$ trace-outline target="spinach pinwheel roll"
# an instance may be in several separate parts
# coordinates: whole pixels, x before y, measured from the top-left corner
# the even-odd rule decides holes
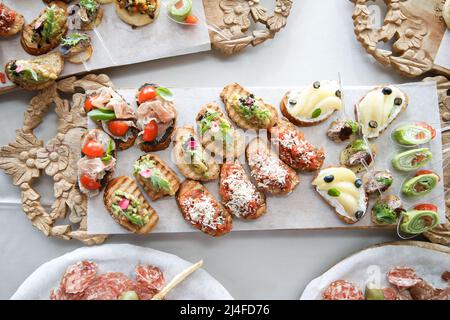
[[[432,191],[436,186],[440,179],[438,175],[432,171],[426,170],[421,170],[416,173],[414,177],[404,182],[401,189],[403,194],[407,196],[422,196]]]
[[[394,168],[398,170],[407,172],[409,171],[413,171],[422,167],[428,163],[432,158],[432,152],[427,148],[418,148],[420,149],[415,149],[400,153],[395,156],[392,160],[392,164]]]
[[[400,230],[408,234],[415,235],[421,234],[430,230],[434,228],[439,224],[439,220],[438,211],[437,207],[431,204],[418,204],[411,210],[403,213],[403,219],[400,225]]]
[[[392,136],[399,144],[407,146],[414,146],[424,144],[429,142],[435,138],[436,134],[436,130],[430,125],[424,122],[416,122],[418,123],[402,125],[398,127],[393,131]]]

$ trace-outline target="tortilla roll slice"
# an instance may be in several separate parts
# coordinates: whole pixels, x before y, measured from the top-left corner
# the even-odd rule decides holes
[[[143,164],[153,164],[153,168],[147,168],[149,176],[146,179],[144,172],[141,170],[132,170],[135,177],[152,200],[155,201],[165,196],[173,196],[178,190],[180,185],[180,181],[177,175],[159,156],[152,154],[148,154],[140,157],[137,161],[135,167],[140,163]],[[157,170],[157,175],[156,179],[153,178],[152,171],[154,171]],[[146,171],[144,167],[144,171]]]
[[[137,184],[134,179],[126,176],[119,176],[108,183],[104,192],[104,205],[114,220],[127,230],[137,234],[148,234],[156,225],[159,219],[158,215],[145,199]],[[123,201],[123,199],[127,199],[129,201]],[[127,208],[124,207],[128,204]]]

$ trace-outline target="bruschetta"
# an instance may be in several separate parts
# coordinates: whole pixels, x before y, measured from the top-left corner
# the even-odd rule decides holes
[[[139,146],[144,152],[156,151],[165,149],[170,145],[176,126],[177,112],[173,102],[173,93],[168,89],[155,84],[144,84],[138,91],[136,95],[136,100],[138,107],[136,113],[137,120],[136,122],[139,132],[138,136]]]
[[[81,64],[87,62],[91,57],[93,53],[93,49],[90,38],[87,34],[73,33],[62,38],[59,50],[63,58],[74,64]]]
[[[14,35],[20,32],[24,25],[24,16],[19,13],[8,7],[4,3],[0,3],[0,37],[9,37]]]
[[[146,25],[151,23],[158,17],[160,8],[160,0],[115,0],[115,5],[117,13],[121,20],[130,25],[134,27],[138,27]]]
[[[365,139],[356,139],[346,146],[346,148],[341,152],[340,157],[340,164],[345,166],[357,173],[361,172],[366,171],[366,167],[369,167],[373,165],[377,152],[376,145],[367,143]]]
[[[104,205],[114,220],[127,230],[137,234],[148,234],[156,225],[159,219],[158,215],[145,199],[134,179],[126,176],[120,176],[108,182],[104,194]]]
[[[368,205],[368,196],[363,185],[362,180],[358,178],[354,172],[347,168],[341,167],[330,166],[319,171],[312,183],[318,193],[335,211],[340,219],[349,224],[357,223],[366,213]]]
[[[138,132],[135,122],[135,114],[134,110],[115,90],[110,87],[102,87],[96,90],[86,90],[84,107],[88,117],[92,120],[115,140],[119,150],[124,150],[130,148],[135,142]]]
[[[251,171],[251,176],[254,179],[259,190],[266,193],[283,195],[291,193],[299,183],[299,178],[294,170],[287,165],[267,146],[267,142],[255,137],[248,145],[246,151],[246,158]]]
[[[161,158],[154,154],[147,154],[140,157],[135,163],[133,167],[133,174],[137,180],[142,186],[151,199],[155,201],[164,196],[174,196],[178,189],[180,184],[178,176]]]
[[[283,119],[279,119],[272,128],[268,129],[268,137],[277,150],[281,160],[295,170],[308,171],[315,171],[321,168],[325,159],[325,153],[323,148],[317,148],[305,139],[303,133],[298,130],[293,124]]]
[[[62,72],[64,65],[64,60],[58,52],[52,52],[47,54],[40,56],[30,60],[13,60],[6,64],[5,68],[5,72],[7,76],[12,82],[21,87],[28,90],[40,90],[52,85]]]
[[[377,87],[369,91],[355,106],[355,114],[357,122],[359,122],[364,136],[369,139],[378,137],[397,117],[402,111],[406,110],[408,103],[408,97],[405,92],[404,92],[397,87],[390,85],[391,86]]]
[[[221,98],[224,104],[229,117],[237,126],[243,129],[251,129],[255,130],[262,129],[269,129],[276,121],[278,116],[277,111],[274,107],[266,103],[261,99],[245,89],[237,83],[233,83],[224,87],[220,95]]]
[[[104,132],[98,129],[92,129],[83,137],[81,153],[83,157],[77,162],[78,176],[78,183],[80,191],[91,197],[98,195],[99,191],[103,189],[111,178],[115,170],[117,152],[115,142]]]
[[[59,6],[59,2],[54,2],[44,9],[37,18],[23,28],[21,39],[22,46],[26,52],[32,55],[41,55],[47,53],[59,45],[62,37],[65,35],[68,29],[67,20],[67,12],[63,4]]]
[[[230,159],[234,159],[240,156],[244,151],[244,139],[235,129],[232,124],[220,109],[218,105],[213,103],[209,103],[202,108],[197,115],[196,120],[201,142],[206,151],[222,158]]]
[[[188,179],[202,181],[209,181],[217,179],[219,175],[220,169],[219,165],[214,160],[203,148],[199,140],[196,136],[193,127],[189,126],[177,128],[175,136],[174,147],[173,151],[176,164],[181,173]]]
[[[221,197],[222,203],[227,210],[233,215],[239,218],[251,220],[257,219],[267,212],[265,195],[256,188],[250,180],[241,164],[237,161],[230,161],[225,163],[221,167],[219,189],[219,193]]]
[[[309,86],[296,91],[288,91],[283,97],[280,106],[282,114],[294,124],[300,126],[313,126],[321,123],[327,120],[334,112],[342,109],[343,105],[341,92],[339,83],[336,81],[317,81]]]
[[[76,16],[74,21],[79,24],[75,26],[77,29],[85,31],[92,30],[100,24],[103,18],[104,12],[100,5],[98,1],[94,0],[80,0],[76,7],[74,11]]]
[[[230,214],[208,190],[199,182],[191,180],[185,180],[181,185],[176,195],[177,204],[185,220],[192,224],[194,227],[203,232],[214,237],[221,236],[230,232],[232,228],[232,218]]]

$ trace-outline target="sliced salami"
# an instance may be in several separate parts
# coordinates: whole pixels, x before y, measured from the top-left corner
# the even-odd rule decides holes
[[[413,286],[422,281],[416,274],[414,270],[410,268],[406,267],[399,266],[391,269],[388,273],[388,282],[394,285],[400,290],[404,290],[409,288]]]
[[[158,267],[151,265],[139,265],[135,267],[136,281],[137,283],[146,287],[151,290],[159,291],[163,289],[165,283],[164,276],[160,269]]]
[[[135,283],[125,275],[119,272],[109,272],[104,274],[97,276],[90,286],[86,289],[84,299],[87,300],[115,300],[124,292],[129,291],[134,289]]]
[[[395,289],[391,287],[386,287],[382,289],[383,291],[384,296],[384,300],[396,300],[398,295],[398,291]]]
[[[354,284],[344,280],[338,280],[331,283],[324,291],[322,296],[324,300],[364,300],[364,296],[361,290]]]
[[[50,293],[50,300],[83,300],[84,294],[84,292],[81,292],[76,294],[72,294],[66,293],[60,287],[55,289]]]
[[[137,294],[139,298],[139,300],[151,300],[158,291],[156,290],[149,289],[147,286],[140,283],[136,283],[134,290]]]
[[[61,281],[60,287],[63,294],[78,294],[84,292],[89,285],[91,284],[95,277],[97,272],[97,266],[95,263],[88,261],[82,261],[68,267]]]

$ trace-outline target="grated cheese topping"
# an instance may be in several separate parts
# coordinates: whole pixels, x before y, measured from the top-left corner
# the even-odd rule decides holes
[[[266,189],[277,187],[284,189],[286,185],[287,179],[289,175],[288,171],[284,167],[280,165],[280,160],[274,155],[265,153],[259,150],[249,156],[249,163],[252,168],[251,173],[252,176],[257,182],[258,187]]]
[[[257,191],[254,185],[248,180],[243,171],[243,170],[238,167],[233,166],[228,175],[223,181],[224,186],[229,189],[230,193],[229,192],[230,199],[226,201],[225,206],[229,209],[231,213],[238,217],[242,216],[246,216],[252,214],[257,209],[255,208],[249,207],[249,203],[255,200],[260,200],[260,195]]]
[[[280,144],[280,148],[291,153],[292,157],[283,157],[282,160],[291,164],[301,164],[307,166],[311,164],[313,158],[316,157],[316,148],[312,144],[305,140],[300,139],[297,134],[293,131],[287,131],[283,134],[278,136],[278,140]]]
[[[185,207],[188,214],[187,217],[189,221],[193,224],[200,224],[204,227],[210,228],[216,231],[217,226],[225,223],[224,217],[222,215],[216,216],[217,209],[216,209],[211,201],[211,199],[204,195],[196,199],[188,198],[183,202],[183,206]]]

